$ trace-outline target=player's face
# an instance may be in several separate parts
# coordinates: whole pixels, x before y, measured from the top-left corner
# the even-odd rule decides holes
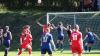
[[[3,33],[3,29],[0,29],[0,33]]]
[[[6,26],[5,29],[7,32],[9,30],[9,26]]]
[[[52,25],[50,23],[46,25],[49,27]]]
[[[23,33],[26,34],[28,33],[28,30],[27,29],[23,29]]]

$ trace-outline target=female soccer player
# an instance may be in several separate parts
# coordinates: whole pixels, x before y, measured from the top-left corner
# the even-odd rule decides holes
[[[72,32],[70,37],[71,43],[73,45],[70,45],[72,52],[73,56],[76,56],[78,53],[78,56],[82,56],[83,46],[82,34],[79,30],[79,26],[77,25],[76,24],[73,32]]]
[[[86,31],[87,33],[84,40],[86,40],[85,47],[85,51],[88,52],[86,51],[90,52],[91,50],[91,48],[95,42],[95,38],[97,38],[99,41],[100,39],[95,33],[91,32],[90,28],[86,28]]]
[[[50,23],[42,25],[41,23],[37,21],[37,24],[43,28],[43,33],[45,33],[47,28],[49,29],[50,32],[52,28],[53,30],[53,28]]]
[[[56,43],[56,48],[59,48],[59,44],[61,44],[61,48],[63,51],[63,47],[64,35],[63,30],[65,29],[66,30],[68,29],[64,27],[62,22],[59,22],[57,28],[56,25],[55,27],[53,23],[52,26],[55,28],[53,29],[57,29],[58,34],[57,45]]]
[[[48,52],[49,56],[52,56],[52,52],[51,43],[53,46],[55,51],[55,48],[56,50],[55,45],[53,39],[52,34],[50,34],[50,32],[48,28],[47,27],[45,34],[42,35],[41,40],[41,56],[45,56],[46,52]]]
[[[22,52],[23,51],[27,48],[28,48],[29,56],[31,56],[32,50],[32,36],[30,30],[30,26],[29,25],[25,25],[23,28],[22,35],[21,33],[20,40],[20,46],[17,56],[21,56],[20,55]]]
[[[12,39],[12,35],[10,31],[9,30],[9,26],[5,26],[4,35],[4,44],[6,48],[5,47],[5,52],[4,56],[7,56],[9,48],[10,48],[10,44]]]

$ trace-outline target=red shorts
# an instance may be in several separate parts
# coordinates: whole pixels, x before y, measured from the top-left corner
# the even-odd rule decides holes
[[[71,44],[71,47],[72,53],[76,53],[81,54],[83,50],[83,47],[81,46],[72,46]]]
[[[29,45],[32,47],[30,44],[24,43],[20,46],[20,47],[24,49],[28,48]]]

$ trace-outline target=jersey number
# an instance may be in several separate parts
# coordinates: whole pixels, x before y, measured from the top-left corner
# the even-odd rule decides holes
[[[47,42],[47,37],[43,37],[43,42]]]
[[[77,40],[77,35],[75,33],[73,36],[73,40]]]

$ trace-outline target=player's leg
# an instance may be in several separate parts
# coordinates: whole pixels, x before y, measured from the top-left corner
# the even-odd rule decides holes
[[[77,56],[77,53],[72,53],[72,56]]]
[[[46,49],[42,47],[41,48],[41,56],[45,56],[46,52]]]
[[[28,45],[28,48],[29,56],[31,56],[32,52],[32,46],[30,45]]]
[[[23,50],[24,51],[27,47],[27,45],[22,44],[19,49],[18,52],[17,56],[20,56]]]
[[[22,52],[22,51],[26,50],[23,48],[19,48],[17,56],[20,56]]]
[[[20,55],[22,52],[22,48],[20,48],[19,47],[17,56],[21,56]]]
[[[57,50],[59,47],[60,40],[58,38],[56,46]]]
[[[8,52],[10,48],[10,40],[6,40],[8,41],[4,41],[5,43],[5,47],[6,45],[4,56],[7,56],[8,54]]]
[[[52,53],[52,48],[50,46],[47,50],[49,56],[53,56]]]
[[[64,36],[61,36],[60,42],[61,44],[61,49],[65,48],[64,47]]]
[[[93,44],[92,43],[88,45],[88,51],[91,52],[91,48]]]
[[[85,46],[84,48],[87,53],[88,49],[88,43],[86,41]]]
[[[77,56],[77,51],[76,47],[75,47],[71,45],[70,47],[72,52],[72,56]]]
[[[82,56],[83,51],[83,47],[81,46],[77,48],[77,50],[78,56]]]
[[[78,56],[82,56],[82,52],[81,54],[78,54]]]
[[[61,54],[64,50],[64,47],[63,40],[60,41],[61,45]]]
[[[95,43],[95,40],[91,41],[91,44],[89,46],[89,52],[91,52],[92,47]]]

